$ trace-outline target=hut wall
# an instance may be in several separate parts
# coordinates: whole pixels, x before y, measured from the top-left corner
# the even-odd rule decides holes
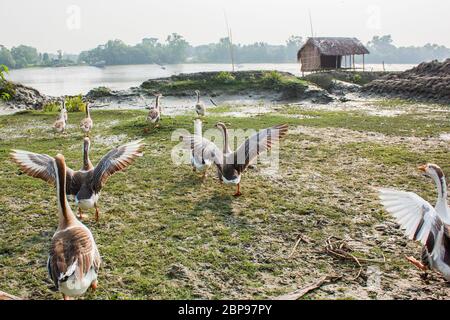
[[[340,56],[322,55],[321,58],[321,68],[324,69],[336,69],[341,68],[342,61],[342,57]]]
[[[302,50],[300,54],[301,66],[301,71],[306,72],[314,71],[320,69],[321,62],[319,50],[314,46],[310,45],[306,45]]]

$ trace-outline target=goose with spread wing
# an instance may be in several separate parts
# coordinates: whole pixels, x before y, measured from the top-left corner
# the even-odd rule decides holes
[[[94,238],[90,230],[78,220],[72,211],[66,197],[66,183],[67,171],[64,156],[58,154],[49,164],[53,169],[57,193],[59,217],[59,222],[58,227],[51,241],[47,266],[49,275],[57,289],[62,293],[65,300],[83,295],[90,288],[95,291],[97,287],[97,279],[100,266],[101,260]]]
[[[109,177],[115,173],[123,170],[131,164],[137,157],[141,157],[144,145],[141,140],[132,142],[113,149],[104,156],[94,168],[89,158],[90,144],[90,139],[86,137],[84,140],[83,153],[83,168],[77,172],[67,167],[66,174],[67,194],[74,196],[79,209],[80,218],[82,218],[82,210],[96,208],[96,222],[99,218],[98,200],[102,189]],[[52,184],[56,183],[56,173],[52,164],[55,159],[45,154],[38,154],[20,150],[12,150],[11,157],[14,162],[18,164],[25,173],[30,176],[41,179]]]
[[[387,211],[395,217],[409,239],[419,241],[423,246],[421,262],[412,257],[407,257],[407,260],[420,269],[424,271],[430,269],[440,272],[448,282],[450,279],[450,211],[447,201],[447,190],[445,178],[443,171],[437,165],[430,164],[419,167],[419,169],[436,182],[438,190],[438,200],[435,207],[415,193],[386,189],[379,189],[379,195],[382,203]]]
[[[255,161],[260,154],[271,149],[273,144],[277,142],[282,138],[286,136],[288,132],[288,125],[284,124],[261,130],[247,139],[233,152],[230,147],[229,142],[229,136],[227,128],[224,123],[219,123],[215,126],[220,129],[224,138],[223,149],[222,151],[212,142],[205,138],[200,138],[195,136],[185,137],[190,147],[194,144],[194,152],[207,161],[211,161],[216,165],[219,179],[222,183],[229,185],[235,185],[237,190],[234,196],[238,197],[242,195],[240,190],[241,178],[243,173],[253,161]]]

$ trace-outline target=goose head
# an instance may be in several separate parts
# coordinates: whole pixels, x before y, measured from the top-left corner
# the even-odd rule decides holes
[[[441,168],[438,166],[434,164],[426,164],[421,166],[418,168],[422,173],[423,171],[424,175],[429,177],[433,179],[434,180],[440,181],[440,180],[444,179],[444,174]]]

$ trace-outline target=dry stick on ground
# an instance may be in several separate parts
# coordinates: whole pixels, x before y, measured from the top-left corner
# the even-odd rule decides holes
[[[351,260],[356,262],[359,267],[359,271],[352,281],[357,280],[360,276],[363,270],[363,266],[362,266],[361,262],[384,263],[386,262],[385,256],[383,254],[383,260],[368,259],[358,258],[350,252],[352,251],[344,240],[338,238],[333,236],[331,236],[326,240],[325,251],[332,256],[346,260]]]
[[[322,278],[318,281],[305,287],[288,294],[276,297],[272,300],[297,300],[301,298],[307,294],[319,288],[325,284],[328,284],[336,281],[340,279],[341,279],[341,277],[331,276],[327,276]]]
[[[14,296],[4,292],[0,291],[0,300],[23,300],[22,298]]]
[[[311,242],[309,239],[302,237],[304,236],[299,236],[299,237],[290,254],[288,257],[288,259],[292,258],[292,257],[294,254],[298,246],[302,241],[308,244],[312,243]]]

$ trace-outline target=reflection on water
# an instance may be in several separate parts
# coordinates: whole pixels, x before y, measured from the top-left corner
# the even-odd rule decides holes
[[[138,86],[143,82],[151,78],[168,77],[175,74],[200,72],[209,71],[230,71],[232,67],[228,64],[178,64],[164,66],[163,68],[157,65],[138,65],[110,66],[103,68],[84,66],[56,68],[32,68],[15,70],[11,70],[8,79],[33,87],[45,94],[53,96],[83,94],[87,93],[90,89],[101,86],[105,86],[115,90],[123,90],[133,87]],[[236,71],[251,70],[276,70],[289,72],[300,76],[300,68],[299,64],[243,64],[236,67]],[[385,65],[387,71],[403,71],[411,68],[414,65],[398,65]],[[365,69],[375,71],[382,70],[382,65],[367,65]]]

